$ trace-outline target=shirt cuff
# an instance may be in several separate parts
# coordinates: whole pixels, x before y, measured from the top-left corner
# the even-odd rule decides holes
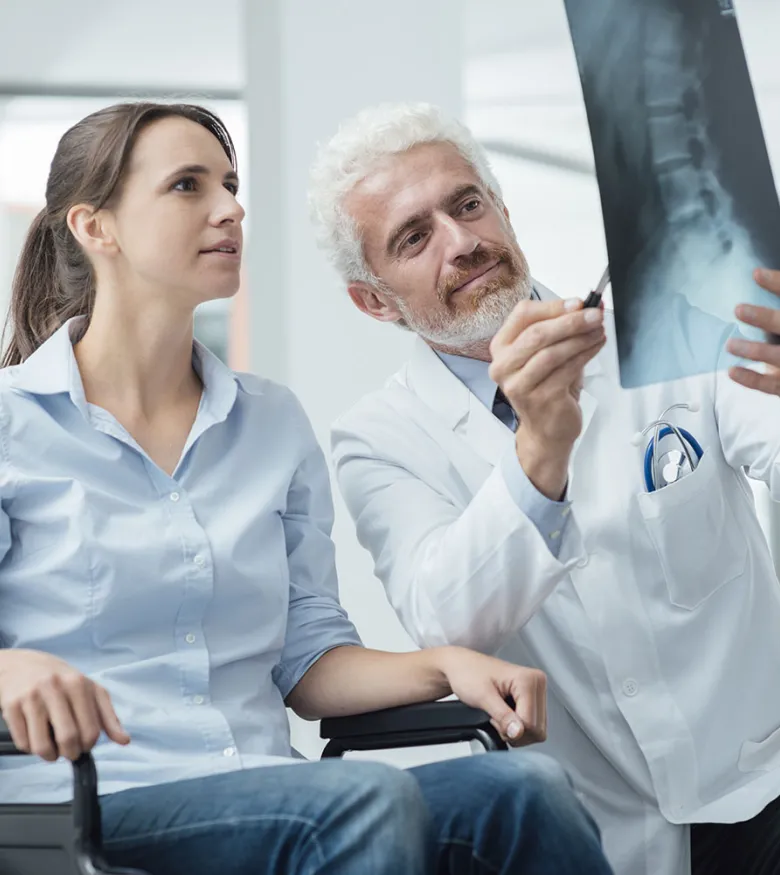
[[[513,447],[501,459],[501,470],[509,492],[518,507],[536,527],[554,557],[558,559],[565,530],[571,516],[571,504],[570,500],[554,501],[541,494],[527,476],[517,457]]]

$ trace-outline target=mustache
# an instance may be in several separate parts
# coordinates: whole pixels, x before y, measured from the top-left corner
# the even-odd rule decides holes
[[[472,274],[481,267],[496,262],[506,264],[510,270],[510,280],[515,281],[519,276],[521,271],[513,252],[507,247],[499,245],[486,246],[481,243],[473,252],[458,258],[458,270],[445,278],[439,285],[439,297],[444,304],[458,288],[467,282]]]

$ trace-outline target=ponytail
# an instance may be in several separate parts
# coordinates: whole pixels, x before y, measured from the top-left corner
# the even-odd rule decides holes
[[[4,367],[19,364],[27,358],[69,319],[78,315],[91,315],[94,298],[91,265],[71,234],[63,218],[59,229],[53,227],[48,213],[45,208],[35,218],[28,232],[13,279],[10,309],[3,334],[11,332],[0,366]]]

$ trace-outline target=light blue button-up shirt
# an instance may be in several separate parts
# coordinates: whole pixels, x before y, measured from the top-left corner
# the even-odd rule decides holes
[[[101,793],[272,763],[293,762],[284,699],[316,659],[335,646],[361,644],[338,599],[331,528],[332,506],[326,463],[304,412],[290,390],[251,375],[235,374],[197,343],[192,358],[205,387],[196,420],[173,477],[160,470],[112,415],[86,401],[70,338],[73,319],[21,365],[0,371],[0,639],[2,647],[29,648],[56,654],[107,688],[132,743],[124,748],[102,738],[95,750]],[[71,797],[72,770],[65,759],[51,765],[33,757],[0,759],[0,800],[57,801]]]
[[[501,457],[501,469],[510,494],[520,509],[532,522],[555,557],[559,555],[563,535],[570,516],[570,501],[552,501],[539,492],[527,476],[513,449]],[[477,398],[482,404],[492,411],[497,385],[489,376],[489,363],[476,359],[442,353],[437,353],[447,367]]]

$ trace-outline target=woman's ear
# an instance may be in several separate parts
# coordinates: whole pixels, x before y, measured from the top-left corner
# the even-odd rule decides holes
[[[117,248],[116,241],[111,229],[105,212],[101,210],[96,210],[88,204],[77,204],[70,208],[67,215],[67,225],[76,240],[88,255],[106,255],[113,254]]]

